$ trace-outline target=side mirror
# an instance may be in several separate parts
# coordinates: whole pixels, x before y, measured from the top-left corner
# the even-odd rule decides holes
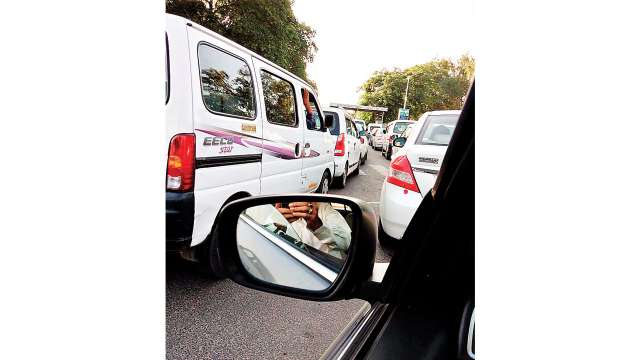
[[[317,301],[339,300],[354,297],[365,284],[372,274],[375,258],[377,230],[376,214],[369,204],[360,200],[341,196],[327,195],[301,195],[258,196],[245,198],[227,204],[221,211],[219,241],[214,242],[221,266],[226,276],[239,284],[255,289],[286,296]]]
[[[384,128],[382,131],[382,134],[386,134],[386,130]]]
[[[393,141],[393,146],[396,147],[402,147],[405,145],[407,138],[405,137],[401,137],[397,136]]]
[[[327,128],[328,129],[333,127],[333,123],[334,119],[333,115],[329,114],[326,114],[324,118],[324,122],[325,128]]]

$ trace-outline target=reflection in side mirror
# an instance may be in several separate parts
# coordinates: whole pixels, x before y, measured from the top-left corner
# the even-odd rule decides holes
[[[396,147],[402,147],[404,146],[406,142],[406,138],[404,137],[396,137],[393,141],[393,146]]]
[[[329,114],[326,114],[324,118],[325,126],[327,129],[333,127],[333,122],[334,120],[333,115]]]
[[[254,206],[247,209],[240,214],[237,225],[237,247],[242,265],[251,276],[266,283],[304,290],[319,291],[328,289],[335,281],[342,270],[349,254],[354,226],[352,209],[346,204],[327,202],[297,201],[298,202],[267,204]]]

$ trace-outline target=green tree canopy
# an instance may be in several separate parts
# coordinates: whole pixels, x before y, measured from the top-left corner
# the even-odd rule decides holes
[[[470,85],[475,69],[475,61],[470,55],[466,54],[455,61],[448,59],[437,59],[402,70],[398,69],[376,71],[360,87],[363,92],[360,98],[360,105],[380,106],[389,108],[386,118],[397,119],[398,109],[403,106],[407,78],[410,76],[407,100],[407,107],[410,111],[410,118],[415,119],[425,112],[437,110],[449,110],[460,109],[463,104],[463,99]],[[366,120],[372,120],[370,114],[365,114]]]
[[[312,28],[296,19],[292,9],[292,0],[166,0],[166,12],[187,18],[220,34],[261,55],[304,79],[309,80],[306,73],[306,62],[312,62],[317,49],[314,39],[316,33]]]

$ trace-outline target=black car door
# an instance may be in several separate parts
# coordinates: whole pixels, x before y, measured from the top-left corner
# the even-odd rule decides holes
[[[473,358],[473,329],[472,325],[474,301],[474,124],[474,86],[472,86],[434,188],[424,199],[407,229],[383,279],[381,289],[370,297],[371,307],[366,311],[361,311],[324,354],[323,358],[330,359],[464,359]]]

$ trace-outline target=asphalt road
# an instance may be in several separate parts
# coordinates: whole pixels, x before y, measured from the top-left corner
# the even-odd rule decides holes
[[[334,339],[362,306],[366,305],[364,301],[353,300],[322,303],[293,299],[248,289],[227,280],[212,280],[202,275],[188,262],[167,256],[166,285],[166,343],[167,359],[318,359]],[[360,175],[349,178],[345,189],[331,189],[330,192],[359,198],[369,202],[378,211],[380,190],[388,169],[389,161],[383,158],[380,153],[369,148],[368,160],[361,168]],[[378,262],[389,261],[390,255],[378,248],[376,258]]]

